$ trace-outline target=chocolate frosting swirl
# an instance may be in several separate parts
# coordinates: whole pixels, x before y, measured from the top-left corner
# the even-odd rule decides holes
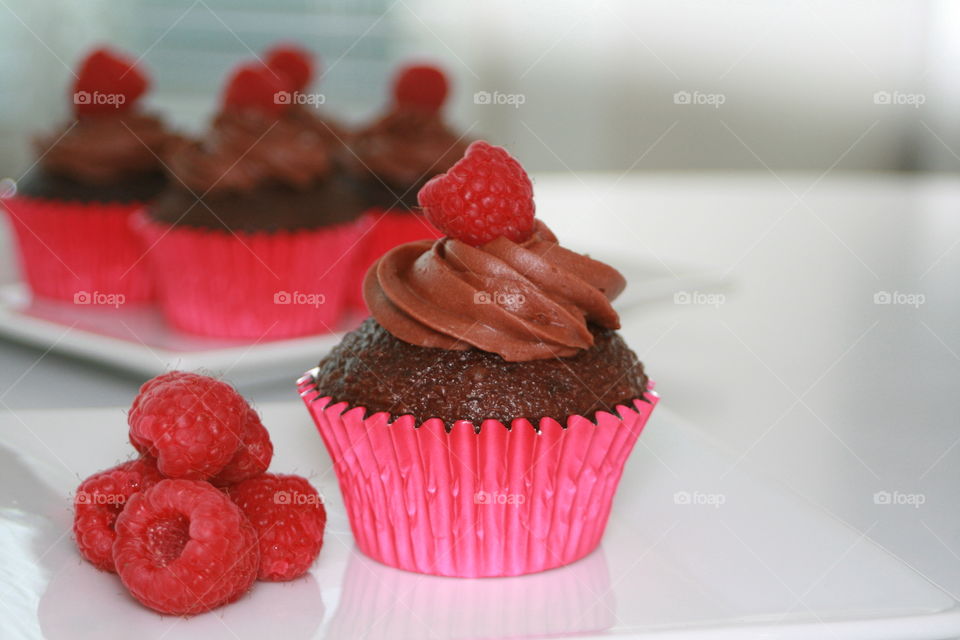
[[[177,141],[178,137],[168,132],[161,120],[149,114],[126,112],[113,114],[85,115],[50,135],[35,139],[35,149],[40,159],[39,164],[46,172],[67,177],[81,183],[96,185],[107,185],[143,175],[163,171],[161,159]]]
[[[356,171],[360,173],[371,173],[392,187],[406,188],[421,184],[434,175],[445,172],[463,156],[470,140],[465,141],[446,126],[438,114],[418,109],[407,109],[396,107],[391,112],[355,134],[351,141],[351,148],[355,156]]]
[[[473,347],[499,355],[509,362],[571,356],[595,344],[588,323],[611,329],[619,329],[619,318],[610,303],[625,288],[625,279],[614,268],[559,246],[554,234],[539,220],[531,238],[520,244],[501,237],[477,248],[452,238],[403,244],[384,255],[367,273],[363,294],[375,320],[397,338],[415,345],[461,351]]]
[[[189,188],[200,193],[215,192],[247,192],[264,185],[281,185],[301,190],[309,188],[327,175],[331,167],[330,154],[317,124],[308,118],[308,114],[292,109],[284,117],[274,120],[252,110],[226,110],[217,117],[206,139],[186,145],[170,157],[170,172]]]

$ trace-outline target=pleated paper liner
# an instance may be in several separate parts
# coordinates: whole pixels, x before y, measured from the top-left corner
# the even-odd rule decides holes
[[[142,210],[133,218],[133,225],[141,238],[158,291],[159,300],[166,320],[180,331],[215,337],[262,340],[326,333],[336,330],[346,307],[346,282],[355,261],[354,253],[361,229],[357,221],[310,230],[240,233],[168,225],[151,220]]]
[[[340,598],[328,628],[329,638],[364,638],[368,640],[395,640],[399,638],[535,638],[604,631],[616,623],[616,606],[607,559],[602,548],[579,562],[558,571],[531,575],[520,579],[452,580],[447,578],[412,574],[381,565],[357,552],[351,553],[345,570]]]
[[[429,419],[418,426],[409,414],[392,421],[384,411],[365,417],[366,409],[331,400],[315,387],[315,369],[298,380],[299,391],[331,455],[357,546],[367,555],[387,565],[419,573],[464,577],[513,576],[537,572],[572,563],[593,551],[599,543],[608,519],[614,494],[628,456],[659,398],[652,390],[629,406],[616,406],[616,413],[599,411],[592,420],[582,416],[569,416],[565,426],[550,418],[542,418],[536,427],[525,419],[513,420],[509,429],[497,420],[483,421],[478,431],[470,421],[456,421],[448,432],[440,418]]]
[[[367,271],[377,259],[391,249],[402,244],[427,239],[439,239],[443,234],[435,229],[422,215],[406,211],[385,211],[381,209],[369,209],[362,217],[366,226],[360,245],[360,252],[357,257],[356,267],[351,277],[348,289],[348,303],[351,308],[364,314],[369,314],[362,295],[362,283]]]
[[[94,305],[99,299],[108,297],[123,304],[145,303],[153,300],[154,289],[142,254],[140,241],[130,228],[130,219],[143,205],[139,203],[111,203],[63,201],[21,196],[5,197],[0,201],[14,232],[22,275],[36,297]]]

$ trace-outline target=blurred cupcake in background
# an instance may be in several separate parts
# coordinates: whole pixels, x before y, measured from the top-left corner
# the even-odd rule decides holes
[[[291,106],[285,113],[285,117],[300,121],[305,128],[312,129],[323,139],[325,150],[336,164],[345,157],[346,144],[349,134],[343,126],[319,108],[325,103],[325,94],[310,91],[310,84],[316,76],[320,75],[321,67],[319,59],[303,48],[291,43],[278,43],[263,53],[263,62],[286,81],[287,88],[277,94],[277,101]]]
[[[258,340],[327,332],[336,329],[344,306],[345,284],[353,263],[352,252],[361,232],[357,219],[363,208],[355,190],[337,167],[327,125],[290,97],[308,85],[313,62],[307,58],[294,65],[296,53],[288,49],[281,65],[278,56],[268,56],[275,66],[257,62],[241,65],[233,71],[223,92],[221,109],[206,136],[183,147],[170,157],[171,184],[137,220],[166,319],[179,330],[210,336]]]
[[[53,132],[37,137],[34,143],[37,160],[24,177],[1,200],[16,237],[22,273],[34,296],[87,304],[95,304],[99,296],[110,296],[114,302],[135,303],[152,300],[153,292],[138,240],[129,226],[131,214],[153,199],[166,185],[162,158],[177,144],[178,138],[171,134],[160,118],[141,109],[138,102],[149,86],[148,78],[134,61],[105,47],[91,51],[80,64],[71,92],[73,118]]]
[[[362,245],[363,258],[350,287],[351,302],[356,309],[366,310],[361,291],[363,274],[383,253],[398,245],[418,240],[439,238],[438,233],[420,214],[416,199],[418,190],[434,176],[446,172],[464,153],[469,142],[466,133],[457,133],[443,120],[442,109],[449,92],[449,82],[442,70],[430,65],[407,65],[398,70],[393,81],[392,100],[384,114],[354,133],[350,141],[351,155],[349,159],[364,197],[370,207],[366,216],[369,226]]]

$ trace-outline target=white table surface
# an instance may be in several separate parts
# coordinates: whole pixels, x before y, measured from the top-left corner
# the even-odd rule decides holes
[[[200,640],[481,640],[533,638],[716,640],[939,640],[960,634],[960,608],[955,600],[853,530],[774,482],[760,482],[743,467],[729,471],[734,459],[705,440],[703,431],[680,420],[667,407],[657,407],[625,469],[602,544],[594,553],[566,567],[527,576],[497,579],[451,579],[395,570],[364,557],[355,547],[329,457],[301,403],[259,404],[276,449],[272,469],[304,474],[324,497],[328,518],[321,555],[306,577],[289,583],[258,584],[240,602],[192,619],[156,615],[134,604],[113,576],[97,571],[79,558],[70,535],[70,511],[66,506],[80,476],[130,457],[122,409],[21,410],[16,416],[0,415],[0,613],[0,637],[94,640],[113,638]]]
[[[960,594],[960,366],[960,179],[948,175],[911,177],[893,174],[755,174],[659,174],[624,177],[590,174],[539,176],[536,185],[538,212],[568,246],[601,244],[679,269],[686,265],[705,265],[729,271],[730,287],[690,293],[695,300],[722,301],[719,305],[661,303],[628,315],[621,331],[657,381],[664,406],[691,423],[703,425],[746,467],[782,482],[862,532],[955,596]],[[0,341],[0,412],[39,408],[128,405],[140,381],[124,374]],[[257,402],[296,399],[293,383],[300,371],[290,371],[290,381],[241,389]],[[924,295],[921,305],[874,303],[877,292]],[[8,236],[0,237],[3,281],[15,279]],[[877,504],[877,492],[888,492],[894,504]]]

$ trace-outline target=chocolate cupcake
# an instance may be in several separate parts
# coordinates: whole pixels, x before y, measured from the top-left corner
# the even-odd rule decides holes
[[[72,95],[74,118],[53,132],[35,139],[36,163],[2,201],[17,238],[20,261],[25,278],[35,296],[94,305],[102,296],[120,304],[151,301],[154,289],[142,258],[141,244],[129,226],[132,214],[150,201],[166,186],[162,159],[179,141],[157,116],[142,111],[136,104],[148,86],[148,80],[132,61],[107,49],[98,49],[90,53],[80,65]]]
[[[434,242],[421,241],[400,246],[382,256],[367,274],[363,290],[372,316],[299,381],[301,394],[333,459],[355,538],[362,551],[385,564],[422,573],[469,577],[520,575],[571,563],[593,550],[601,539],[623,465],[658,399],[641,363],[616,332],[620,319],[610,304],[626,284],[614,268],[560,246],[552,232],[534,216],[532,185],[520,165],[502,149],[477,141],[451,170],[429,182],[418,195],[426,217],[448,236]]]
[[[158,284],[162,308],[168,321],[178,329],[203,335],[258,340],[328,332],[337,329],[344,305],[345,283],[354,262],[352,250],[361,233],[357,219],[363,209],[354,187],[334,159],[332,127],[293,97],[302,94],[310,77],[257,63],[241,66],[232,75],[224,93],[222,110],[203,139],[184,146],[169,159],[171,183],[139,220],[138,229],[150,249],[148,257]]]
[[[421,239],[435,239],[439,237],[435,229],[423,219],[416,201],[416,193],[431,178],[446,171],[463,155],[469,141],[461,134],[454,131],[444,120],[441,110],[448,94],[448,81],[442,71],[430,65],[408,65],[398,71],[393,82],[392,101],[385,113],[352,135],[348,160],[369,209],[366,217],[370,225],[360,248],[364,255],[361,267],[350,290],[354,306],[365,311],[361,289],[362,278],[368,267],[384,253],[395,246]]]

